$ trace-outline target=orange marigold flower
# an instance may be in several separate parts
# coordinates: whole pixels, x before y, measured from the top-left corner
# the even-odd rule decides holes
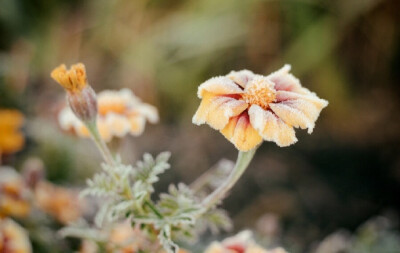
[[[10,168],[4,167],[0,167],[0,217],[14,216],[15,217],[24,217],[28,215],[30,211],[29,196],[29,190],[26,185],[22,177],[14,170]]]
[[[67,70],[65,65],[63,64],[58,67],[51,72],[51,77],[61,85],[67,92],[66,98],[71,109],[76,116],[86,124],[95,122],[97,114],[97,105],[96,94],[89,84],[88,86],[85,67],[82,63],[79,63],[71,66],[70,70]]]
[[[15,253],[28,253],[32,252],[31,245],[27,234],[25,230],[19,225],[10,219],[0,219],[0,252]]]
[[[81,91],[87,86],[87,82],[86,71],[84,64],[80,63],[71,66],[71,67],[68,71],[65,64],[63,64],[56,68],[51,72],[51,77],[56,81],[65,89],[69,92],[75,93]]]
[[[109,141],[114,137],[122,137],[128,134],[137,136],[143,133],[146,121],[153,123],[158,122],[158,114],[157,110],[154,106],[144,103],[128,89],[122,89],[118,91],[106,90],[99,93],[97,97],[98,105],[98,111],[97,124],[100,134],[105,141]],[[76,117],[68,107],[64,107],[59,114],[59,121],[61,128],[67,131],[71,131],[82,137],[90,137],[89,132],[85,125]]]
[[[265,249],[260,246],[256,244],[252,238],[252,233],[246,230],[241,232],[235,236],[227,238],[221,242],[213,242],[205,251],[205,253],[287,253],[283,248],[277,248],[269,250]]]
[[[289,146],[297,141],[294,128],[308,129],[308,133],[312,132],[316,121],[322,109],[328,105],[328,101],[318,98],[316,94],[301,86],[299,80],[290,73],[291,66],[286,64],[283,68],[267,76],[258,75],[248,70],[234,71],[225,76],[214,77],[201,84],[198,89],[198,97],[202,99],[201,103],[192,120],[194,124],[200,125],[206,123],[218,130],[241,151],[248,151],[254,148],[264,140],[275,142],[279,146]]]
[[[19,130],[23,124],[24,120],[24,116],[20,111],[11,109],[0,109],[0,156],[2,153],[7,154],[15,153],[23,148],[25,142],[23,134]]]
[[[36,186],[34,190],[34,197],[37,204],[40,209],[54,217],[63,224],[67,224],[71,222],[76,221],[81,215],[81,205],[79,201],[78,194],[69,189],[57,186],[45,181],[40,181]]]

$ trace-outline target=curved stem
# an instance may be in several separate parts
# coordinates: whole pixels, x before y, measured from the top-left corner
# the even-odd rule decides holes
[[[96,123],[95,121],[86,124],[87,127],[92,136],[93,140],[101,153],[103,158],[107,164],[111,165],[115,165],[115,161],[110,151],[104,141],[101,137],[98,130]]]
[[[238,157],[235,166],[226,181],[212,193],[204,199],[202,203],[203,207],[207,210],[213,206],[218,203],[218,201],[225,197],[227,193],[234,185],[245,171],[252,159],[256,151],[256,147],[255,149],[245,152],[239,151]]]

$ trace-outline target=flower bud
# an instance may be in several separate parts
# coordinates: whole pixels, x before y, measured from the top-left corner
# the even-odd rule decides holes
[[[79,119],[85,123],[91,122],[95,122],[97,114],[97,103],[96,94],[90,86],[86,86],[81,92],[77,93],[73,93],[67,92],[67,100],[70,107],[74,113]]]
[[[76,116],[82,121],[86,124],[95,122],[97,114],[97,103],[96,94],[87,82],[87,79],[85,67],[82,63],[77,63],[79,64],[72,65],[68,71],[64,63],[52,71],[51,76],[54,80],[58,82],[67,92],[67,100],[69,105]]]

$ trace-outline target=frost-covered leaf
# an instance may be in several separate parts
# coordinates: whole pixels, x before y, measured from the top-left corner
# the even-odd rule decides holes
[[[217,234],[218,233],[222,230],[226,231],[230,231],[232,228],[232,222],[228,215],[226,211],[222,209],[213,209],[208,211],[203,214],[201,220],[199,220],[198,224],[200,225],[198,226],[199,232],[203,232],[204,230],[208,228],[213,234]]]
[[[154,192],[153,184],[159,180],[158,175],[163,173],[166,170],[170,168],[168,161],[170,154],[169,152],[163,152],[158,155],[155,160],[149,153],[145,153],[142,161],[138,161],[133,171],[133,177],[135,181],[142,181],[147,188],[146,191],[150,192],[150,193]]]
[[[129,214],[135,204],[135,200],[125,200],[127,201],[122,201],[116,204],[111,206],[108,213],[108,216],[107,216],[110,221],[114,221],[122,218],[126,218],[127,214]]]
[[[92,179],[87,179],[87,188],[80,193],[80,196],[83,197],[87,195],[90,195],[100,197],[106,197],[113,196],[117,195],[114,190],[115,186],[115,182],[105,173],[104,172],[100,173],[96,173]]]
[[[179,246],[172,241],[171,236],[171,227],[168,225],[164,225],[166,226],[163,226],[159,233],[158,238],[161,244],[165,250],[169,253],[177,253],[179,250]]]

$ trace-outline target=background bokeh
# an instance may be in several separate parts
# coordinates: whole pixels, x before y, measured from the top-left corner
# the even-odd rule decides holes
[[[396,0],[338,0],[334,1],[312,0],[217,0],[134,0],[96,0],[82,1],[52,0],[0,0],[0,108],[17,108],[27,116],[24,130],[28,143],[20,153],[3,157],[3,163],[19,168],[28,157],[37,156],[44,160],[48,179],[62,185],[83,185],[84,180],[98,169],[99,157],[91,142],[62,133],[57,124],[57,114],[64,102],[64,92],[49,76],[50,71],[61,63],[71,64],[79,61],[86,64],[89,81],[95,90],[129,88],[144,101],[158,106],[162,122],[156,125],[148,125],[143,136],[125,138],[120,144],[120,150],[125,161],[132,162],[146,151],[154,154],[166,150],[172,151],[172,170],[165,174],[158,186],[159,191],[165,190],[170,182],[191,182],[222,158],[235,160],[236,150],[222,135],[206,126],[199,127],[191,124],[191,118],[200,102],[195,93],[199,84],[210,77],[246,68],[262,75],[280,68],[284,63],[290,63],[294,74],[301,79],[303,85],[331,103],[323,110],[312,135],[297,130],[299,143],[287,148],[280,148],[272,143],[264,143],[258,151],[250,167],[223,204],[235,221],[235,229],[252,228],[262,235],[267,235],[294,252],[310,252],[317,242],[339,229],[345,229],[352,233],[370,218],[379,215],[387,216],[395,229],[400,208],[400,2]]]

